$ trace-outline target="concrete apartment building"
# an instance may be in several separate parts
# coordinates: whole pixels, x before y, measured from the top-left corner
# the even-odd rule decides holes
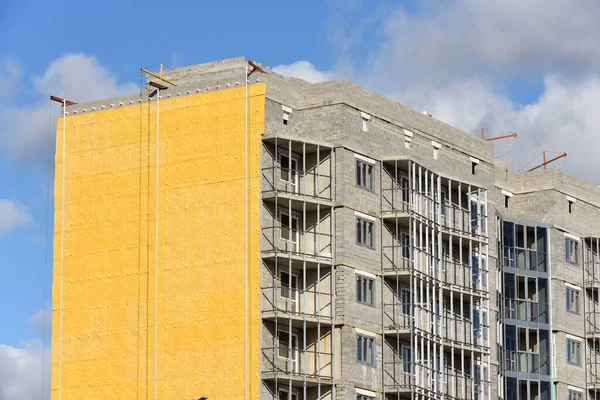
[[[311,399],[570,399],[595,398],[600,332],[598,309],[600,189],[553,170],[516,174],[495,158],[492,144],[343,80],[312,84],[299,79],[285,78],[239,58],[165,71],[163,77],[177,86],[149,77],[144,92],[121,98],[66,106],[57,126],[53,303],[52,398]]]
[[[506,399],[529,398],[549,398],[547,392],[554,390],[553,398],[575,400],[597,398],[599,353],[598,334],[598,276],[600,266],[598,240],[598,228],[600,221],[600,188],[583,182],[554,170],[544,170],[521,174],[514,174],[508,171],[508,165],[497,162],[497,185],[496,208],[503,221],[498,224],[498,231],[502,232],[500,241],[503,284],[498,287],[499,308],[503,331],[503,353],[497,358],[505,360],[500,373]]]

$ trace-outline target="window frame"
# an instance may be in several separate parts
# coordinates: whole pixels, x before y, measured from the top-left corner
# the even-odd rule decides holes
[[[400,239],[401,249],[401,258],[405,260],[410,260],[411,251],[410,244],[410,234],[402,231]]]
[[[290,274],[289,270],[280,269],[278,275],[279,281],[280,283],[279,296],[281,299],[285,299],[285,301],[290,301],[294,303],[294,311],[298,311],[299,295],[299,274],[296,272],[292,272]],[[286,281],[282,278],[282,274],[292,275],[292,287],[286,286],[289,284],[289,280]],[[289,294],[293,293],[295,296],[283,296],[283,293],[284,281]],[[296,287],[293,287],[294,278],[295,279]]]
[[[374,250],[376,245],[375,236],[375,220],[371,220],[357,215],[355,218],[355,223],[356,231],[355,230],[356,237],[356,244],[370,249]],[[369,226],[370,228],[370,240],[366,241],[369,236]],[[364,238],[364,242],[360,240]],[[360,226],[360,234],[359,231],[359,224]]]
[[[359,158],[355,158],[355,181],[356,187],[366,190],[370,192],[375,192],[375,164]],[[363,174],[363,167],[364,169],[364,177]]]
[[[567,348],[567,363],[573,366],[582,367],[582,357],[581,353],[582,341],[576,339],[570,338],[566,338]],[[573,363],[573,350],[575,350],[575,355],[577,359]]]
[[[410,183],[408,175],[402,175],[400,178],[401,202],[408,204],[410,199]]]
[[[375,366],[375,356],[376,348],[375,337],[370,336],[359,333],[357,333],[356,336],[357,349],[356,356],[357,363],[366,365],[371,366]],[[365,359],[370,355],[370,360]],[[364,350],[366,350],[366,354],[364,354]]]
[[[401,289],[400,287],[400,309],[401,315],[408,316],[412,316],[412,297],[410,289],[402,287]],[[407,299],[408,297],[408,302],[405,301],[405,295]]]
[[[581,292],[580,290],[570,286],[566,286],[566,312],[577,315],[581,315],[580,312]],[[576,310],[573,310],[573,304],[577,305],[576,306]]]
[[[449,190],[444,187],[440,187],[440,213],[441,217],[445,220],[447,216],[447,209],[446,204],[448,200],[448,191]]]
[[[477,307],[473,307],[471,315],[472,323],[472,333],[474,338],[483,338],[483,325],[481,319],[482,319],[481,310],[481,309]]]
[[[295,246],[295,251],[298,251],[300,243],[300,216],[296,213],[292,211],[291,216],[289,210],[284,211],[279,211],[280,236],[279,239],[288,242]],[[284,227],[284,220],[283,216],[287,217],[290,223],[286,228],[289,229],[290,234],[290,238],[285,238],[283,237]],[[294,220],[296,224],[296,228],[295,233],[293,228]],[[290,239],[293,237],[295,239]]]
[[[571,237],[565,236],[565,262],[572,265],[579,265],[579,240]],[[572,258],[572,254],[576,255],[574,261]]]
[[[569,388],[568,391],[568,400],[583,400],[583,391],[576,390]]]
[[[375,278],[364,275],[357,272],[356,274],[356,300],[358,304],[366,305],[371,307],[375,307],[376,299],[375,301],[376,295]],[[360,294],[364,295],[362,297],[366,296],[369,292],[369,283],[371,283],[370,295],[370,299],[366,299],[368,301],[362,300]],[[365,287],[364,285],[366,282],[366,287],[367,293],[362,293],[362,291]]]
[[[405,375],[409,375],[412,374],[412,348],[403,344],[402,343],[401,347],[402,373]],[[404,356],[407,355],[407,357]]]
[[[299,336],[297,332],[291,332],[291,343],[288,343],[288,357],[281,356],[280,351],[281,335],[285,335],[288,339],[290,337],[289,332],[290,331],[278,329],[277,332],[277,355],[279,359],[285,360],[293,364],[293,372],[298,372],[299,368],[299,353],[300,349]],[[289,358],[290,353],[293,357]],[[293,345],[295,339],[295,348]]]
[[[293,187],[292,193],[297,193],[299,185],[299,157],[292,153],[290,156],[290,153],[284,150],[278,152],[278,156],[279,168],[280,172],[279,175],[279,180]],[[289,163],[286,165],[284,165],[283,160],[284,157],[291,161],[292,168],[289,167]],[[288,179],[284,179],[283,174],[286,170],[288,174]],[[295,163],[296,168],[293,167]]]

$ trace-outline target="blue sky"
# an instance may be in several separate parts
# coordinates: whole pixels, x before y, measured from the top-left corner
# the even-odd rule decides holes
[[[595,140],[600,102],[600,56],[596,48],[600,40],[600,3],[594,0],[546,0],[487,2],[472,0],[379,1],[345,0],[291,2],[273,1],[166,2],[147,1],[62,2],[5,0],[0,3],[0,235],[0,261],[5,275],[0,281],[0,395],[9,390],[23,399],[39,398],[39,390],[31,390],[39,376],[42,348],[49,346],[40,333],[45,308],[50,308],[50,267],[46,268],[46,248],[52,244],[45,237],[53,228],[46,225],[48,174],[53,172],[48,163],[54,148],[47,143],[60,108],[48,104],[50,93],[80,102],[137,91],[140,80],[139,67],[156,68],[160,61],[167,67],[176,67],[242,55],[272,67],[280,73],[312,80],[347,79],[470,132],[484,128],[519,132],[519,139],[499,143],[497,150],[517,170],[529,162],[536,162],[543,150],[569,153],[568,160],[557,163],[555,167],[599,185],[596,169],[600,144]],[[16,367],[16,356],[28,360]],[[1,365],[15,365],[3,371]],[[44,295],[45,272],[48,279]]]

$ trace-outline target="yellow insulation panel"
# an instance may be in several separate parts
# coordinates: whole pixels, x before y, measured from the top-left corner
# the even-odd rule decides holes
[[[260,173],[260,141],[264,129],[265,85],[261,83],[243,87],[159,100],[94,112],[66,116],[66,150],[63,156],[63,119],[57,122],[52,345],[52,399],[153,399],[156,385],[156,399],[243,399],[246,385],[248,399],[259,399],[260,327],[259,303]],[[158,213],[156,206],[156,139],[158,134]],[[156,218],[158,214],[158,259],[156,255]],[[246,98],[248,102],[248,128],[246,134]],[[245,211],[250,225],[245,231]],[[64,215],[63,210],[63,171],[64,175]],[[249,293],[245,300],[245,282]],[[248,282],[244,281],[247,264]]]

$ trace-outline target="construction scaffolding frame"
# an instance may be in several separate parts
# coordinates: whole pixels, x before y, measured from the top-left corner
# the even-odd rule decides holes
[[[381,270],[384,286],[382,297],[383,306],[382,329],[384,337],[382,374],[384,379],[383,399],[433,399],[442,398],[465,399],[491,399],[490,380],[489,321],[487,192],[484,188],[443,177],[409,159],[383,161],[381,181],[382,190],[381,213],[383,221],[382,260]]]
[[[334,309],[334,231],[333,192],[334,150],[328,147],[289,139],[275,138],[263,140],[261,187],[262,200],[261,247],[262,264],[261,271],[261,316],[262,320],[261,363],[262,379],[273,399],[318,399],[334,397],[333,327]]]
[[[596,237],[589,237],[582,240],[583,244],[583,278],[585,295],[583,304],[585,319],[585,331],[586,345],[585,349],[586,389],[589,394],[589,398],[596,399],[598,391],[600,391],[600,238]]]

